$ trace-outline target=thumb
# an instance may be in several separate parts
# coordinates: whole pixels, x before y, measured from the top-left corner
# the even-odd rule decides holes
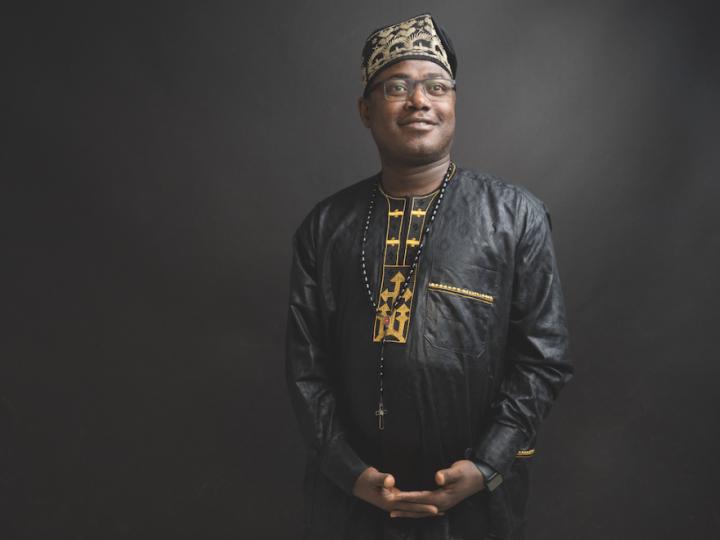
[[[394,486],[395,482],[394,477],[388,473],[384,473],[374,470],[371,478],[370,479],[372,484],[379,487],[383,487],[388,489]]]
[[[386,474],[383,479],[382,487],[389,489],[395,486],[395,481],[394,477],[390,474]]]
[[[458,480],[460,476],[459,471],[456,469],[450,468],[437,471],[435,478],[436,483],[440,486],[444,486],[448,484],[452,483]]]

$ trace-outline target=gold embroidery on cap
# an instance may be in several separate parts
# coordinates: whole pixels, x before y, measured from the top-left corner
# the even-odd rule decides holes
[[[362,67],[362,82],[365,86],[372,76],[389,62],[395,59],[409,55],[429,57],[440,63],[448,72],[452,73],[447,54],[435,29],[431,16],[428,14],[424,14],[381,29],[377,31],[368,38],[372,51],[370,56]]]

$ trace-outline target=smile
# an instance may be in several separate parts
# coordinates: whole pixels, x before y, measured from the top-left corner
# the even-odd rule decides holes
[[[433,128],[436,125],[427,121],[412,121],[407,123],[401,124],[401,127],[413,129],[418,130],[428,130]]]

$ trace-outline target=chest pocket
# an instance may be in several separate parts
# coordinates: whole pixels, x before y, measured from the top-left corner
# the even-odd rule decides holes
[[[487,268],[470,265],[448,267],[434,267],[427,288],[425,327],[425,338],[432,346],[464,354],[479,355],[483,353],[488,335],[488,327],[495,317],[498,286],[498,273]]]

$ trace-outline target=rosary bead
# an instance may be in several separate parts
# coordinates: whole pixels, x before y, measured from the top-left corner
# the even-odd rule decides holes
[[[455,165],[451,162],[443,179],[439,194],[434,206],[427,225],[406,278],[401,285],[397,295],[389,312],[390,316],[400,305],[402,298],[410,283],[410,279],[414,274],[427,237],[439,208],[450,178],[455,170]],[[379,180],[373,187],[368,206],[368,211],[361,242],[361,253],[362,275],[370,303],[376,315],[380,316],[378,304],[375,302],[366,271],[365,256],[365,249],[369,227],[373,212],[375,199],[380,188]],[[380,352],[378,365],[379,387],[379,407],[375,414],[381,417],[388,412],[383,407],[384,377],[384,345],[388,335],[384,334],[380,342]],[[387,315],[385,321],[390,320]]]

